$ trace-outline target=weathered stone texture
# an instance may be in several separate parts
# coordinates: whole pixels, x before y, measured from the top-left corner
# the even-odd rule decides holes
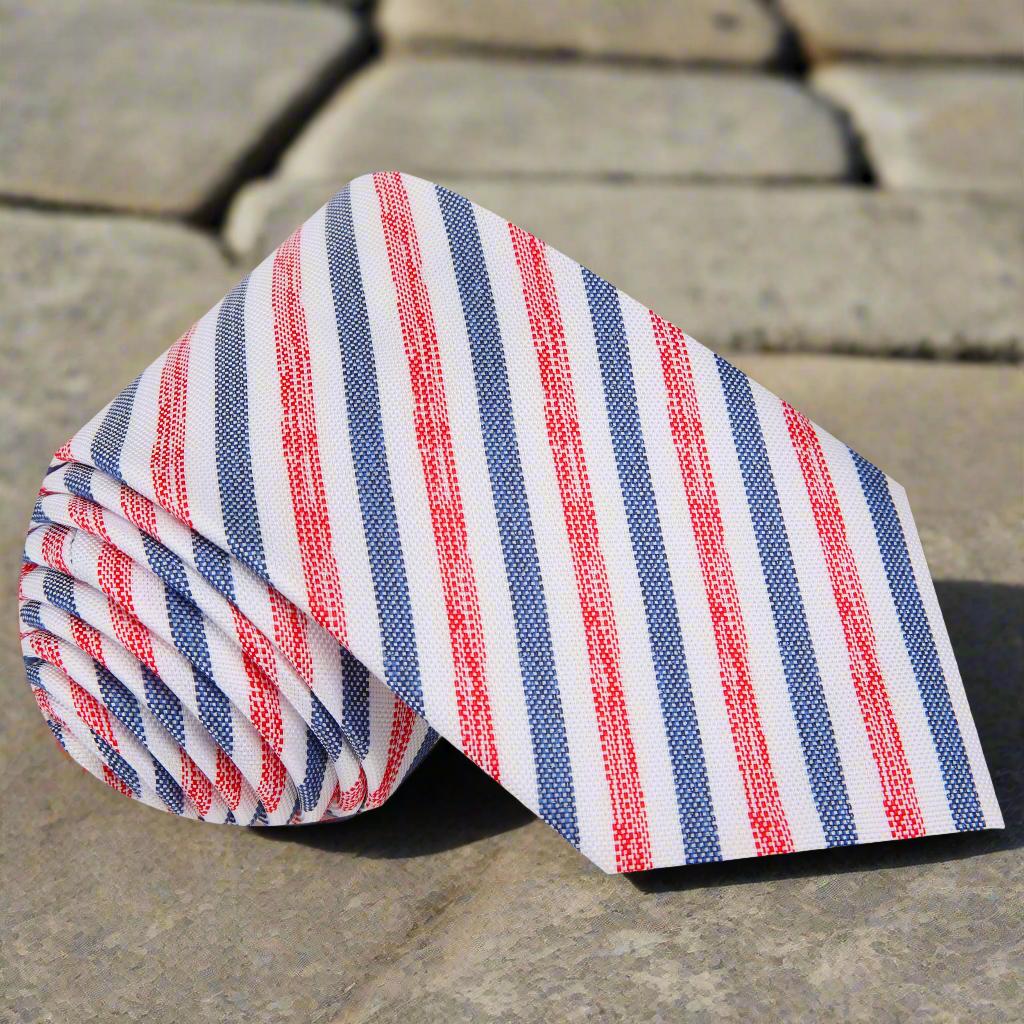
[[[847,157],[840,129],[825,104],[800,87],[781,78],[572,64],[532,64],[519,61],[407,56],[379,62],[351,81],[311,122],[281,161],[284,177],[349,179],[367,171],[400,170],[431,178],[452,173],[568,177],[835,179],[847,174]]]
[[[825,0],[780,0],[780,8],[785,16],[794,23],[808,49],[817,58],[836,55],[983,58],[1010,58],[1020,61],[1024,47],[1024,6],[1016,0]]]
[[[884,187],[992,191],[1011,191],[1024,196],[1024,71],[973,68],[905,69],[852,65],[827,65],[813,76],[812,85],[849,112],[866,145],[868,157]]]
[[[87,217],[0,209],[0,352],[4,384],[0,397],[4,444],[0,448],[0,494],[5,522],[20,533],[27,523],[36,491],[53,452],[222,297],[237,277],[211,238],[183,227],[120,217]]]
[[[200,212],[259,154],[261,145],[287,129],[288,118],[334,77],[359,47],[362,30],[353,15],[340,9],[249,4],[243,12],[229,3],[73,4],[60,7],[46,0],[40,5],[3,9],[4,59],[0,68],[4,131],[0,160],[0,191],[8,196],[57,203],[185,215]]]
[[[462,45],[546,51],[554,50],[601,56],[605,55],[678,61],[760,64],[774,56],[779,43],[780,25],[764,6],[752,0],[630,0],[629,4],[610,0],[494,0],[483,3],[467,3],[462,0],[382,0],[377,20],[389,45],[397,46]]]

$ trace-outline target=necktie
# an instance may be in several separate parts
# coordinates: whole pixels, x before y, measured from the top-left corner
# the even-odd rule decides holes
[[[22,640],[30,686],[52,732],[71,758],[127,796],[186,817],[249,826],[338,820],[380,806],[443,736],[606,872],[616,872],[1002,826],[1002,820],[904,490],[885,474],[693,339],[537,238],[446,189],[403,174],[381,173],[353,180],[55,454],[32,515],[20,581]]]

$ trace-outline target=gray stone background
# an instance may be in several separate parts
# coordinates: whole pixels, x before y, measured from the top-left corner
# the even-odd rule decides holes
[[[390,0],[377,4],[288,0],[0,0],[0,279],[2,283],[0,503],[3,734],[0,740],[0,1019],[13,1022],[728,1021],[1012,1022],[1024,1019],[1024,737],[1022,357],[1024,336],[1024,5],[1016,0]],[[450,747],[441,746],[387,806],[349,823],[285,831],[211,828],[137,806],[68,765],[48,734],[23,678],[16,636],[15,585],[22,536],[48,455],[350,177],[381,169],[408,171],[448,184],[544,238],[708,343],[901,481],[908,490],[1008,828],[995,831],[624,877],[604,876]]]

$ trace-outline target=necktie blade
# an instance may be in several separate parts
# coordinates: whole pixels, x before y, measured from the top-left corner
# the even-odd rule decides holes
[[[619,872],[1000,826],[1002,820],[904,489],[877,468],[677,328],[535,237],[446,189],[404,174],[380,173],[353,180],[55,454],[35,507],[20,582],[22,640],[31,687],[51,730],[75,761],[125,794],[182,816],[240,824],[295,824],[347,817],[382,805],[443,735],[605,872]]]

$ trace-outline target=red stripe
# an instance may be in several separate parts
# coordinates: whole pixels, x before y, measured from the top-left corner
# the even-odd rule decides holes
[[[415,427],[422,464],[446,606],[455,674],[454,680],[462,751],[495,779],[500,781],[500,768],[486,679],[486,650],[474,571],[468,548],[468,537],[455,461],[438,342],[427,289],[421,273],[422,261],[408,197],[399,174],[375,174],[374,179],[397,299],[414,400]]]
[[[393,719],[385,770],[378,788],[366,797],[366,809],[373,809],[383,804],[393,791],[397,780],[397,774],[405,755],[412,733],[416,714],[403,702],[395,697]]]
[[[850,661],[850,671],[860,704],[872,751],[878,767],[887,818],[893,838],[906,838],[925,834],[925,829],[911,774],[878,661],[874,631],[853,552],[849,545],[839,502],[815,428],[808,419],[784,402],[785,417],[808,492],[844,633]]]
[[[258,792],[266,810],[272,814],[278,806],[286,785],[287,772],[278,755],[283,753],[284,741],[276,663],[270,641],[232,605],[237,637],[241,645],[244,664],[249,685],[250,719],[262,738],[262,767]]]
[[[129,797],[134,797],[135,795],[128,784],[121,779],[110,767],[104,764],[103,769],[104,781],[110,786],[122,794]]]
[[[30,643],[39,657],[59,669],[64,674],[68,681],[73,704],[78,716],[116,750],[118,747],[106,707],[73,679],[69,674],[61,656],[59,639],[51,634],[37,631],[31,635]]]
[[[68,676],[73,704],[79,717],[117,751],[118,745],[113,730],[112,724],[106,707],[75,680]]]
[[[115,637],[125,649],[159,676],[149,630],[136,616],[132,588],[133,560],[125,553],[106,543],[101,549],[97,564],[97,581],[100,589],[108,598],[108,612]]]
[[[336,805],[340,813],[350,813],[354,811],[361,805],[366,794],[366,779],[364,770],[360,764],[359,775],[356,782],[349,790],[343,793],[340,790],[340,781],[337,786],[337,796]]]
[[[31,562],[22,562],[19,578],[18,591],[18,597],[21,601],[26,600],[23,587],[24,579],[32,572],[39,567],[37,563]]]
[[[33,686],[32,690],[38,705],[43,715],[47,718],[58,724],[69,733],[73,735],[73,731],[54,710],[50,704],[48,694],[43,688]],[[71,761],[76,761],[66,750],[63,743],[54,737],[62,754]],[[80,765],[84,771],[89,772],[85,767]]]
[[[199,814],[204,817],[208,814],[212,803],[213,786],[210,781],[189,756],[184,749],[179,746],[181,761],[181,769],[180,782],[183,790],[195,806]],[[237,804],[231,806],[237,808]]]
[[[47,526],[44,532],[41,543],[41,552],[43,560],[47,565],[67,575],[71,575],[70,571],[65,562],[63,556],[64,541],[69,532],[69,528],[59,524]]]
[[[232,604],[231,608],[250,688],[250,717],[256,727],[278,753],[283,752],[283,731],[276,663],[272,646],[266,637]]]
[[[313,675],[312,660],[308,645],[306,633],[306,618],[298,608],[272,587],[268,587],[268,594],[274,626],[276,644],[299,675],[312,690]]]
[[[60,669],[66,676],[66,672],[59,648],[58,638],[52,634],[38,630],[30,634],[30,643],[38,657]]]
[[[128,520],[141,530],[154,538],[158,538],[156,510],[150,501],[122,483],[120,490],[120,506]]]
[[[132,588],[133,561],[129,555],[108,543],[103,543],[96,562],[97,583],[103,593],[131,612],[135,611]]]
[[[73,438],[67,441],[58,449],[54,455],[54,461],[70,462],[75,460],[71,449]]]
[[[600,546],[599,533],[582,440],[564,332],[553,276],[547,263],[544,244],[516,226],[510,225],[512,242],[523,285],[523,292],[545,396],[545,420],[571,549],[588,650],[592,690],[611,801],[617,871],[643,870],[652,867],[648,822],[622,684],[619,641],[605,562]]]
[[[46,716],[65,727],[68,726],[57,714],[50,703],[49,694],[44,688],[33,686],[32,690],[38,705],[42,713]]]
[[[104,665],[106,664],[103,653],[102,636],[98,630],[75,616],[69,616],[70,627],[74,643],[82,650],[95,660]]]
[[[343,793],[340,788],[340,781],[336,783],[334,790],[320,821],[332,820],[341,815],[349,814],[360,806],[366,793],[366,786],[365,773],[360,765],[358,778],[351,788]]]
[[[238,806],[240,801],[243,782],[242,774],[239,768],[222,749],[218,747],[215,785],[230,807],[234,808]]]
[[[775,778],[751,680],[748,643],[710,463],[684,332],[652,313],[651,317],[662,363],[663,375],[668,395],[668,417],[682,475],[716,641],[721,680],[739,767],[743,780],[753,838],[758,855],[791,852],[795,847]]]
[[[330,820],[334,817],[332,809],[340,799],[341,795],[340,790],[340,781],[336,783],[330,799],[321,817],[320,821]]]
[[[159,676],[149,631],[143,623],[119,604],[111,597],[108,601],[108,611],[115,637],[122,646],[137,659],[148,667],[155,675]]]
[[[191,526],[185,480],[185,431],[187,404],[187,386],[190,345],[195,328],[192,327],[172,345],[165,357],[159,386],[156,437],[151,453],[151,472],[157,502],[174,516]]]
[[[310,610],[314,619],[344,644],[346,640],[346,626],[342,592],[334,553],[319,451],[309,344],[302,298],[300,229],[277,249],[273,265],[272,302],[282,410],[281,440],[290,486],[295,524]]]
[[[136,616],[132,588],[133,561],[127,554],[106,543],[101,550],[97,565],[97,575],[100,588],[108,597],[108,611],[115,636],[126,650],[159,676],[149,630]],[[206,816],[212,801],[212,783],[185,752],[183,748],[179,747],[182,767],[181,785],[201,815]],[[236,808],[240,800],[240,781],[229,774],[217,779],[218,787],[230,807]],[[218,777],[220,773],[221,763],[218,755]]]
[[[106,530],[102,507],[93,501],[76,496],[72,496],[68,503],[68,516],[79,528],[92,535],[100,537],[105,540],[110,540]]]

